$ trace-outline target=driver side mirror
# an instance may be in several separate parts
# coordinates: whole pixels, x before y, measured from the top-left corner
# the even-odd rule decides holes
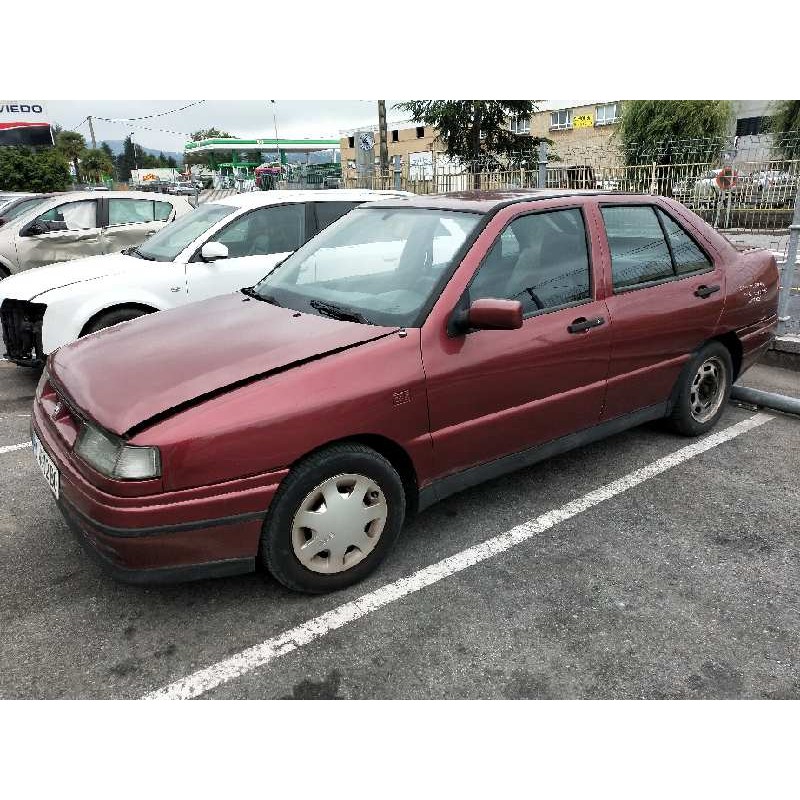
[[[19,234],[23,236],[36,236],[49,232],[46,224],[40,221],[33,221]]]
[[[200,256],[204,262],[212,262],[221,259],[226,259],[229,255],[229,251],[226,245],[219,242],[208,242],[203,245]]]
[[[463,334],[470,330],[511,330],[521,328],[523,323],[522,303],[514,300],[486,298],[473,301],[467,310],[455,311],[449,327],[452,335]]]

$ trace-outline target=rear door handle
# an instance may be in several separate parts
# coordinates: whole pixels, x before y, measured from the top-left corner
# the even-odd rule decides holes
[[[588,318],[580,317],[572,322],[568,327],[568,332],[572,334],[583,332],[595,327],[599,327],[605,323],[605,319],[602,317]]]
[[[706,298],[710,296],[710,295],[719,291],[721,287],[718,285],[707,286],[705,285],[700,285],[694,293],[696,297]]]

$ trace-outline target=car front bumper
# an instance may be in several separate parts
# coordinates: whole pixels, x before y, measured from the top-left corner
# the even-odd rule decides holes
[[[263,521],[267,509],[287,470],[279,470],[210,487],[161,493],[154,495],[117,497],[94,487],[77,469],[67,447],[49,425],[40,405],[35,403],[31,428],[59,470],[59,497],[56,502],[65,520],[89,554],[117,579],[132,583],[169,583],[250,572],[255,569]]]

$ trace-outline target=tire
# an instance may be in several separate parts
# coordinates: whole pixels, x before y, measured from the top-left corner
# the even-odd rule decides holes
[[[120,308],[102,314],[98,317],[85,329],[81,335],[87,335],[112,326],[122,322],[128,321],[145,315],[150,312],[139,309],[131,308]]]
[[[675,431],[683,435],[695,437],[705,433],[715,426],[724,412],[731,390],[733,375],[733,365],[729,350],[721,342],[710,342],[701,349],[687,366],[681,376],[674,407],[668,419],[669,426]]]
[[[297,464],[282,483],[271,505],[263,526],[259,552],[261,562],[275,579],[290,589],[311,594],[318,594],[340,589],[360,581],[376,569],[396,541],[405,519],[406,501],[402,479],[389,461],[371,448],[357,444],[340,444],[314,454]],[[334,516],[317,521],[314,516],[335,512]],[[323,548],[327,542],[333,543],[331,548]],[[330,505],[324,498],[331,497]],[[305,550],[304,563],[300,560]],[[302,522],[311,522],[307,528]]]
[[[0,266],[0,281],[1,281],[10,276],[10,271],[1,265]]]

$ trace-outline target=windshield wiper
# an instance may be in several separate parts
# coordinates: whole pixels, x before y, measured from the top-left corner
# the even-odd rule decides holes
[[[370,320],[361,313],[343,306],[324,302],[319,300],[310,300],[309,305],[323,315],[335,319],[346,321],[351,321],[366,324],[372,324]]]
[[[123,254],[132,256],[140,258],[146,260],[153,261],[157,260],[154,257],[143,254],[137,247],[131,247],[122,251]]]
[[[239,290],[248,296],[261,301],[267,302],[276,306],[283,307],[273,296],[260,294],[254,287],[244,287]]]

